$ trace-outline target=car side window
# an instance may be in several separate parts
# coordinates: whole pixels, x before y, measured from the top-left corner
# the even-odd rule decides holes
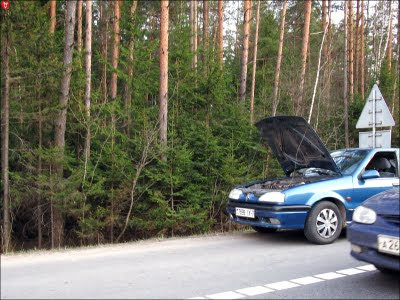
[[[366,167],[365,170],[375,170],[379,172],[381,178],[390,177],[394,177],[398,176],[396,153],[394,152],[377,152]]]

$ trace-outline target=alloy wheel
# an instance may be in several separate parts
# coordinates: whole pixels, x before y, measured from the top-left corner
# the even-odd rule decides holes
[[[324,209],[319,212],[316,222],[316,228],[319,235],[324,238],[327,239],[333,236],[335,233],[337,229],[338,225],[338,219],[335,212],[331,209],[327,208]]]

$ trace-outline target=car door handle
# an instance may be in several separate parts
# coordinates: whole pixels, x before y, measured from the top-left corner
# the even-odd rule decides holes
[[[399,186],[399,183],[394,183],[391,185],[395,187]]]

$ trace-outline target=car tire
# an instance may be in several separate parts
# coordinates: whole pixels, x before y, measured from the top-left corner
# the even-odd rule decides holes
[[[394,274],[398,274],[399,273],[394,270],[375,265],[375,266],[382,274],[386,274],[390,275]]]
[[[253,229],[259,233],[273,233],[277,231],[277,228],[272,228],[262,227],[256,226],[252,226]]]
[[[340,213],[339,209],[334,203],[327,201],[322,201],[313,206],[309,213],[305,224],[304,233],[307,239],[311,242],[317,244],[329,244],[333,242],[340,236],[342,229],[342,217]]]

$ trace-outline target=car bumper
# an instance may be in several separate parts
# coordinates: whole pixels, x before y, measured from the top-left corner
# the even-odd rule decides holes
[[[378,252],[378,244],[377,240],[378,234],[382,234],[397,237],[400,235],[398,229],[394,228],[391,230],[385,230],[384,232],[378,227],[353,222],[349,227],[347,231],[347,237],[352,245],[351,255],[357,259],[363,261],[374,264],[375,266],[400,271],[400,256],[395,255]]]
[[[268,205],[229,201],[226,209],[232,221],[240,224],[254,226],[273,228],[296,229],[303,229],[307,215],[310,209],[310,206],[296,205],[297,206],[275,205]],[[255,213],[255,218],[250,218],[240,217],[236,215],[236,207],[251,209],[254,209]]]

